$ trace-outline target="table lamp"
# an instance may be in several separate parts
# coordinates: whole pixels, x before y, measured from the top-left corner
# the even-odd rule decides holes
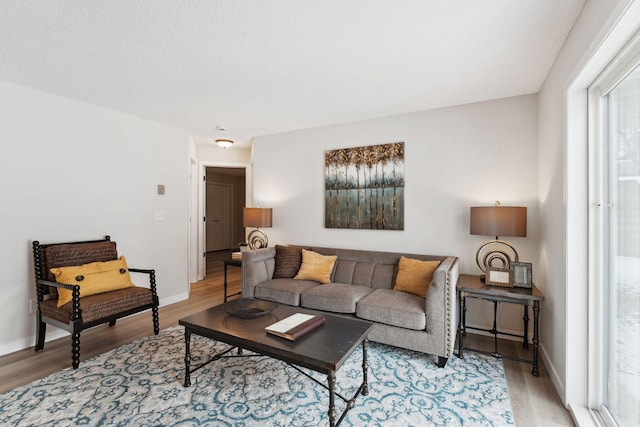
[[[527,223],[527,207],[501,206],[499,201],[494,206],[470,208],[470,234],[477,235],[495,236],[495,240],[489,240],[478,249],[476,256],[477,265],[485,274],[488,268],[509,268],[510,262],[519,262],[518,254],[513,246],[504,241],[499,240],[499,236],[526,237]]]
[[[252,249],[266,248],[268,245],[268,239],[266,234],[259,228],[267,228],[272,226],[272,208],[249,208],[245,207],[243,210],[243,227],[255,227],[255,229],[249,234],[248,239],[249,248]]]

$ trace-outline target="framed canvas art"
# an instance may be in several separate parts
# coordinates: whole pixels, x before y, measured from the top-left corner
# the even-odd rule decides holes
[[[404,142],[393,143],[325,151],[325,228],[377,229],[386,230],[404,230]]]

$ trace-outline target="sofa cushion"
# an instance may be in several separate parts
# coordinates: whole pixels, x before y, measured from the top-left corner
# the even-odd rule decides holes
[[[296,306],[300,306],[300,294],[305,291],[311,288],[320,286],[317,282],[311,281],[282,278],[283,279],[275,279],[260,283],[255,287],[254,294],[255,298],[277,302],[289,305]]]
[[[331,283],[314,287],[304,291],[301,295],[301,306],[307,308],[325,311],[341,313],[356,313],[356,303],[363,297],[372,291],[370,288],[362,286],[337,283]]]
[[[288,246],[276,245],[275,266],[273,277],[273,279],[282,278],[293,278],[299,271],[302,261],[302,248],[297,246]]]
[[[361,299],[357,302],[356,313],[357,317],[362,319],[415,330],[426,330],[425,298],[420,297],[413,294],[385,289],[376,289]]]
[[[299,270],[294,279],[301,280],[312,280],[324,284],[331,283],[331,276],[336,262],[337,256],[328,256],[322,255],[310,250],[302,249],[302,263]]]
[[[424,298],[426,297],[428,288],[432,280],[433,274],[436,269],[439,265],[441,261],[425,261],[401,256],[399,261],[397,278],[396,278],[393,290],[411,293]]]

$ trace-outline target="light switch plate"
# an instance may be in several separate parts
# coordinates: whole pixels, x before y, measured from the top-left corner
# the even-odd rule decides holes
[[[165,185],[159,184],[157,187],[157,194],[160,195],[165,195]]]

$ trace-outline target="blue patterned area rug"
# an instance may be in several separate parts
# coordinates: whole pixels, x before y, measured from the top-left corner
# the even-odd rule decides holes
[[[0,426],[127,426],[323,426],[328,425],[328,391],[282,362],[265,357],[225,358],[213,362],[192,374],[192,386],[184,389],[184,328],[175,326],[160,333],[126,345],[81,363],[78,370],[66,369],[0,396]],[[359,396],[354,407],[342,422],[342,426],[501,426],[514,424],[502,361],[468,352],[463,361],[453,356],[442,370],[438,368],[431,356],[370,342],[368,355],[369,369],[369,396]],[[355,392],[362,378],[362,355],[360,346],[337,373],[337,391],[350,398]],[[193,366],[229,346],[192,335]],[[336,410],[341,413],[346,404],[336,397]],[[326,384],[326,376],[314,373],[313,377]]]

